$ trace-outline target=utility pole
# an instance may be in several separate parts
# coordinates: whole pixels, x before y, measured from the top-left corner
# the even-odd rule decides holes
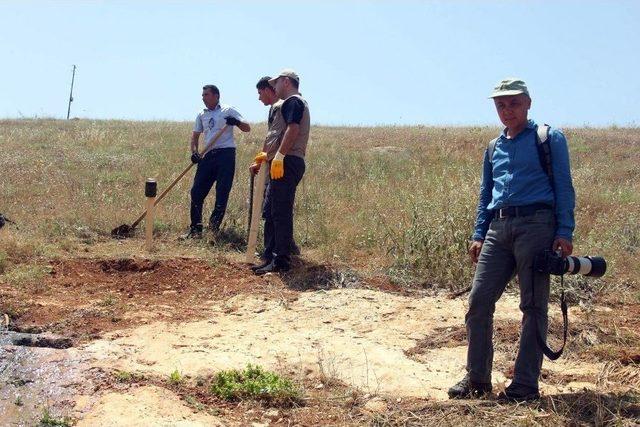
[[[73,89],[75,74],[76,69],[76,65],[73,65],[73,70],[72,77],[70,94],[68,106],[67,119],[68,120],[70,116],[70,110],[71,104],[73,101]]]

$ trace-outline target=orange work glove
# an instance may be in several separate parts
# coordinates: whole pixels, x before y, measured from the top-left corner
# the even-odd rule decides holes
[[[271,179],[281,179],[284,175],[284,155],[278,151],[275,156],[271,163],[270,173]]]
[[[263,151],[262,151],[255,156],[254,161],[258,165],[264,162],[267,158],[267,153]]]

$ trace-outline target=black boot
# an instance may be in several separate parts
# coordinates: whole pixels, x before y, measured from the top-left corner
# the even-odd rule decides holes
[[[539,390],[537,388],[516,383],[512,382],[504,391],[498,395],[498,400],[504,401],[517,402],[524,402],[529,401],[541,399],[540,398]]]
[[[491,383],[481,383],[473,381],[469,379],[469,373],[462,380],[448,390],[449,399],[461,399],[478,398],[490,393],[491,393],[492,389]]]
[[[194,239],[201,239],[202,237],[202,229],[203,231],[202,225],[197,225],[195,226],[190,226],[190,227],[187,233],[186,233],[180,237],[181,240]]]
[[[278,263],[275,259],[265,266],[254,270],[256,275],[263,275],[267,273],[285,272],[290,270],[290,266],[288,264]]]
[[[251,266],[250,269],[255,272],[256,270],[264,268],[271,264],[272,260],[270,259],[262,259],[262,261],[260,264]]]
[[[301,252],[300,249],[295,242],[293,239],[291,243],[290,254],[296,256],[300,256]]]

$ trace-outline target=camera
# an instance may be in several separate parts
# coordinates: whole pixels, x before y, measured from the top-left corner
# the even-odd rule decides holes
[[[601,277],[605,274],[607,265],[604,257],[594,256],[580,257],[572,256],[562,257],[551,250],[545,250],[537,255],[534,260],[534,269],[541,273],[557,275],[570,274],[579,274],[591,277]]]

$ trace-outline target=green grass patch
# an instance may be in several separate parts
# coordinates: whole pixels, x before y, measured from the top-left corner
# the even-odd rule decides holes
[[[116,371],[114,374],[115,379],[119,382],[126,383],[126,382],[130,382],[133,378],[133,374],[127,371]]]
[[[107,294],[102,300],[98,302],[98,305],[102,307],[111,307],[116,305],[118,301],[118,300],[117,296],[111,293]]]
[[[169,375],[169,379],[170,383],[174,385],[178,385],[183,382],[184,379],[181,373],[176,369]]]
[[[0,250],[0,274],[4,274],[7,270],[9,265],[8,257],[6,252]]]
[[[118,370],[112,373],[117,382],[124,383],[129,383],[144,380],[145,378],[143,374],[126,371]]]
[[[211,393],[223,399],[231,401],[249,399],[263,401],[274,406],[290,406],[299,401],[301,394],[300,390],[295,386],[291,380],[282,377],[275,373],[267,371],[260,367],[249,364],[245,370],[229,370],[220,372],[215,375],[210,389]]]
[[[17,265],[6,273],[4,277],[7,282],[14,285],[22,285],[40,282],[44,277],[47,274],[51,271],[49,266],[33,265],[25,264],[23,265]]]
[[[39,426],[44,427],[67,427],[71,426],[71,421],[68,417],[60,418],[52,417],[48,409],[45,409],[41,418]]]

